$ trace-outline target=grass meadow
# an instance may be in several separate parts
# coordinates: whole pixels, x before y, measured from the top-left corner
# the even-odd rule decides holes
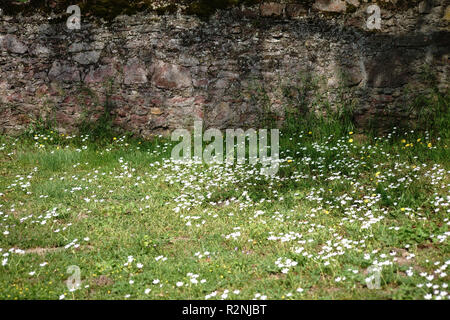
[[[448,291],[450,256],[449,229],[450,173],[448,125],[439,131],[402,130],[395,127],[385,134],[360,133],[351,125],[322,120],[282,130],[280,138],[280,170],[274,178],[261,175],[257,166],[232,164],[176,163],[169,158],[174,143],[162,137],[146,140],[121,135],[105,137],[100,140],[86,134],[65,135],[49,129],[29,132],[21,137],[0,136],[0,299],[347,299],[449,299]],[[66,286],[77,277],[81,280],[79,287]]]

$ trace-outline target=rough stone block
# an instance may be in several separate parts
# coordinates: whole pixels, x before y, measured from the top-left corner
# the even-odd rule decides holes
[[[124,84],[131,85],[129,84],[134,84],[145,83],[148,81],[147,76],[147,71],[144,64],[141,62],[136,58],[131,58],[124,67],[123,69],[124,77]]]
[[[339,13],[347,11],[346,10],[346,2],[341,0],[316,0],[314,4],[313,3],[313,8],[320,11],[329,12],[335,12]]]
[[[278,16],[276,17],[282,16],[286,5],[284,4],[268,2],[269,3],[262,3],[260,6],[260,12],[261,16],[267,17],[272,16]]]
[[[76,82],[81,80],[81,74],[79,70],[74,66],[67,63],[62,62],[58,61],[54,61],[48,75],[49,79],[53,81]]]
[[[286,6],[285,13],[286,11],[286,16],[290,18],[295,18],[301,16],[306,15],[308,11],[307,10],[303,5],[294,3],[292,4],[287,4]]]
[[[184,67],[174,64],[166,63],[162,61],[156,61],[152,66],[153,74],[152,81],[157,87],[167,89],[177,89],[190,87],[192,85],[192,81],[190,73],[188,69]]]
[[[97,63],[100,57],[100,52],[98,51],[90,51],[86,52],[82,52],[78,53],[74,56],[74,60],[79,63],[83,65],[85,65]]]
[[[23,54],[28,51],[28,47],[21,41],[15,36],[11,34],[8,34],[4,36],[0,36],[0,47],[9,52],[19,54]]]

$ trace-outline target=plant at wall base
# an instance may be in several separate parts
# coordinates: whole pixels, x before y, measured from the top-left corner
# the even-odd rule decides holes
[[[352,119],[354,109],[357,101],[350,99],[349,90],[345,83],[341,83],[338,88],[333,92],[337,96],[332,102],[328,97],[329,90],[323,90],[324,86],[324,80],[309,73],[301,72],[290,82],[282,85],[282,90],[284,99],[285,113],[285,120],[283,124],[283,129],[291,135],[298,134],[306,129],[308,133],[311,128],[321,129],[313,132],[314,136],[321,135],[334,134],[347,132],[353,130],[354,127]]]
[[[39,114],[35,117],[31,116],[30,121],[27,128],[23,132],[22,136],[27,137],[31,137],[38,133],[47,133],[52,131],[56,131],[57,124],[56,115],[57,106],[53,102],[46,100],[41,106]]]
[[[56,127],[57,126],[56,113],[57,107],[53,102],[49,101],[45,101],[43,105],[43,110],[45,113],[42,124],[44,127],[50,130]]]
[[[271,101],[269,96],[268,89],[258,80],[252,79],[248,88],[246,94],[249,98],[249,103],[260,108],[260,119],[261,127],[267,129],[276,127],[277,114],[272,110],[271,105]]]
[[[318,90],[318,84],[317,80],[309,73],[299,73],[298,78],[288,83],[282,85],[282,89],[283,95],[286,100],[286,111],[290,114],[304,115],[309,111],[308,107],[309,103],[308,97],[309,93]]]
[[[430,65],[424,65],[421,70],[420,79],[425,88],[419,91],[408,87],[405,95],[409,102],[410,100],[408,112],[416,115],[415,127],[419,128],[421,130],[429,130],[429,131],[440,135],[444,138],[450,138],[450,134],[448,130],[450,126],[450,88],[439,89],[438,84],[438,80],[435,73]]]
[[[116,132],[113,127],[113,123],[112,112],[115,106],[111,99],[114,83],[112,79],[109,79],[104,82],[105,98],[101,112],[98,116],[92,112],[89,107],[84,106],[84,112],[83,119],[79,126],[79,130],[80,134],[90,135],[91,140],[99,141],[106,140],[114,136]],[[97,100],[97,106],[98,104],[98,98],[90,88],[83,86],[80,91],[86,93]],[[97,118],[96,120],[91,119],[93,116]]]
[[[337,119],[343,123],[346,127],[347,132],[353,129],[354,123],[353,125],[354,112],[359,104],[360,102],[358,98],[355,98],[354,89],[355,84],[351,84],[350,79],[350,75],[345,72],[341,72],[339,76],[340,81],[337,89],[336,96],[336,104],[340,107],[335,110]]]
[[[445,138],[449,138],[450,136],[448,129],[450,126],[450,117],[449,113],[450,101],[450,90],[447,89],[446,92],[441,92],[435,87],[427,90],[423,94],[415,96],[410,106],[410,110],[414,110],[417,115],[417,122],[416,126],[422,130],[425,129],[438,133]]]
[[[313,127],[321,129],[315,131],[313,135],[322,135],[342,133],[354,130],[353,117],[354,109],[358,102],[356,99],[351,98],[351,89],[343,81],[339,86],[331,92],[325,86],[325,79],[317,77],[310,73],[305,72],[301,72],[287,81],[279,79],[278,83],[269,88],[256,80],[251,81],[249,86],[244,93],[248,98],[249,103],[260,108],[260,126],[266,128],[271,128],[280,127],[278,120],[284,118],[282,125],[283,131],[293,135],[298,134]],[[284,116],[282,117],[274,111],[270,97],[272,94],[281,98]],[[335,96],[331,102],[328,96],[331,93]]]

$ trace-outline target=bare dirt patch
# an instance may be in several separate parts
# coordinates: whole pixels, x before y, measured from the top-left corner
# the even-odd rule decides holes
[[[110,278],[104,275],[99,275],[101,276],[91,279],[91,283],[94,285],[102,287],[104,286],[108,286],[114,284],[114,281]]]
[[[35,248],[31,248],[24,250],[26,254],[31,253],[33,253],[41,255],[44,255],[50,252],[55,252],[60,251],[64,249],[63,247],[55,247],[49,248],[37,247]]]
[[[34,247],[36,248],[32,248],[26,249],[24,250],[26,254],[28,254],[32,253],[40,255],[44,255],[48,253],[58,252],[66,249],[63,247]],[[84,246],[81,246],[75,249],[76,250],[80,250],[84,249],[91,250],[95,247],[88,245]]]

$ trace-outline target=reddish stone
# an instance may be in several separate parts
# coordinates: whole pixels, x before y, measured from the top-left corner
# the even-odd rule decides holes
[[[70,96],[66,96],[62,101],[63,105],[64,104],[74,103],[75,101],[74,97]]]
[[[162,100],[158,98],[154,98],[150,100],[150,103],[154,105],[162,105]]]
[[[166,63],[162,61],[158,61],[152,65],[153,73],[152,81],[157,87],[166,89],[181,88],[186,88],[191,86],[192,82],[191,76],[189,70],[186,68],[178,65]]]
[[[285,4],[275,3],[269,2],[271,3],[262,3],[260,7],[260,12],[261,16],[281,16],[283,13],[285,6]]]
[[[56,113],[55,118],[57,122],[57,123],[62,124],[73,124],[74,122],[74,118],[68,115],[64,112],[60,112],[62,111]]]
[[[306,14],[307,12],[306,8],[303,5],[299,4],[287,4],[286,9],[286,16],[290,18],[293,18],[301,16]]]
[[[194,102],[194,104],[205,104],[207,99],[205,98],[207,97],[201,96],[196,96]]]
[[[123,117],[116,117],[113,121],[113,125],[124,126],[127,122],[127,118]]]
[[[346,2],[341,0],[316,0],[314,4],[313,3],[313,8],[320,11],[329,12],[345,12],[346,10]]]
[[[44,85],[39,86],[37,90],[36,89],[36,94],[39,95],[43,95],[47,94],[49,89],[47,85],[44,84]]]
[[[363,25],[363,21],[362,18],[358,17],[351,17],[345,21],[345,25],[348,26],[357,27],[361,27]]]
[[[123,109],[119,109],[116,111],[117,115],[119,115],[121,117],[125,117],[127,114],[127,112]]]
[[[130,116],[130,121],[132,124],[136,124],[138,127],[147,123],[148,121],[148,117],[146,116],[139,116],[134,114]]]
[[[178,96],[174,96],[176,97],[171,98],[166,101],[166,105],[174,107],[182,107],[189,106],[193,105],[195,98],[193,97],[189,97],[189,98]]]

